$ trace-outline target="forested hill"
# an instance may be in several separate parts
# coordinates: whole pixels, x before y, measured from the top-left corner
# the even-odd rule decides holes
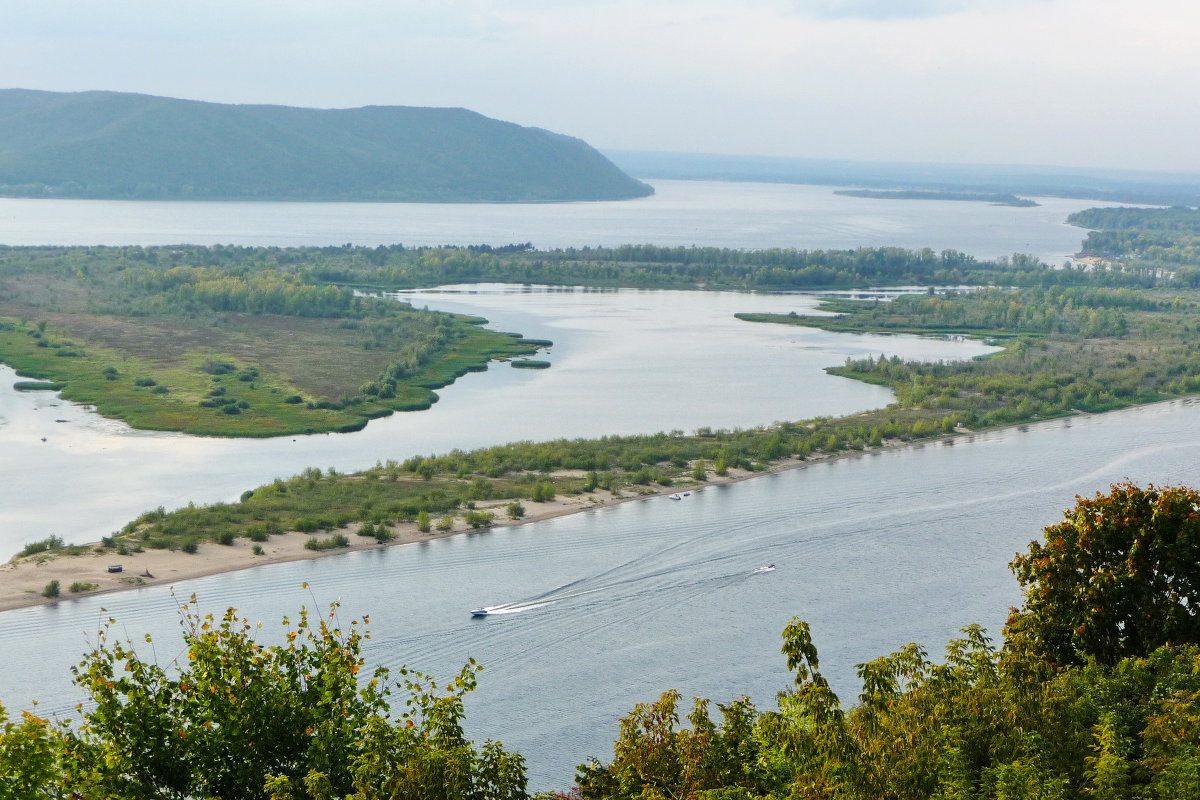
[[[0,195],[104,198],[253,199],[461,202],[535,202],[626,199],[652,194],[652,188],[627,176],[597,151],[579,139],[489,118],[464,109],[373,106],[349,109],[317,109],[260,105],[230,105],[115,92],[60,93],[10,89],[0,91]]]

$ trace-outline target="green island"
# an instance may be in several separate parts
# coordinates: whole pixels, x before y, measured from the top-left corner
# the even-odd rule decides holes
[[[220,247],[176,251],[133,248],[0,248],[0,360],[35,380],[16,383],[19,390],[61,390],[64,398],[94,405],[100,414],[124,420],[135,427],[209,435],[261,437],[300,433],[359,430],[370,420],[393,412],[425,409],[438,399],[434,391],[468,372],[484,370],[490,360],[529,356],[548,344],[484,329],[482,319],[419,310],[389,299],[359,296],[349,289],[313,284],[279,261],[262,265],[238,256],[226,259]]]
[[[774,708],[758,708],[749,698],[695,699],[689,712],[674,688],[636,707],[619,723],[610,760],[591,759],[577,768],[574,788],[537,795],[542,800],[818,800],[1031,800],[1080,798],[1191,800],[1200,781],[1200,549],[1200,492],[1123,484],[1082,499],[1011,564],[1025,599],[1008,617],[1000,647],[977,624],[965,628],[937,661],[915,643],[857,665],[862,690],[853,706],[844,705],[821,672],[818,649],[808,624],[795,617],[784,628],[782,651],[793,680],[779,691]],[[89,698],[78,725],[54,724],[30,712],[12,721],[0,706],[0,797],[12,800],[206,798],[229,800],[524,800],[530,796],[523,757],[493,740],[476,744],[465,735],[465,696],[478,688],[480,666],[472,660],[445,681],[402,667],[395,676],[363,657],[370,622],[303,608],[270,638],[232,608],[219,615],[204,614],[194,597],[179,608],[183,644],[160,643],[180,655],[170,664],[159,662],[149,636],[135,644],[116,619],[110,619],[72,676]]]
[[[0,247],[0,359],[35,381],[22,381],[20,389],[61,387],[64,398],[96,406],[99,412],[141,428],[227,436],[263,436],[361,429],[370,419],[397,411],[425,409],[438,398],[433,390],[500,357],[526,369],[545,368],[545,360],[527,358],[549,343],[486,330],[479,320],[418,310],[368,293],[463,282],[546,283],[604,289],[608,287],[765,290],[776,291],[885,285],[1130,286],[1154,284],[1154,274],[1132,263],[1103,268],[1053,270],[1026,255],[986,262],[952,251],[865,248],[843,251],[766,250],[758,251],[637,246],[536,251],[528,246],[407,248],[395,247]]]
[[[941,200],[979,202],[984,202],[994,205],[1017,207],[1035,207],[1041,205],[1032,199],[1020,197],[1011,193],[988,193],[957,191],[910,190],[846,189],[833,191],[837,195],[874,199],[931,200]]]

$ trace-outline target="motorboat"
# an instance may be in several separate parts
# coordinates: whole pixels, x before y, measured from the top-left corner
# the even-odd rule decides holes
[[[755,568],[752,574],[760,574],[775,571],[776,568],[774,564],[770,564]]]
[[[677,494],[673,494],[669,495],[669,499],[671,500],[678,501],[682,500],[682,496],[680,494],[676,493]]]
[[[491,612],[486,608],[481,607],[481,608],[472,609],[471,613],[473,617],[483,617],[489,615]]]

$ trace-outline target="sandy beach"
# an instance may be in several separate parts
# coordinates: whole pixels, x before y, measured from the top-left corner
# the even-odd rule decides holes
[[[350,537],[350,546],[326,551],[313,551],[304,546],[309,539],[327,537],[329,533],[286,532],[261,544],[263,555],[253,553],[254,543],[242,537],[229,546],[205,541],[193,555],[179,550],[147,550],[122,556],[100,547],[99,542],[86,545],[88,552],[82,554],[42,553],[15,559],[0,567],[0,611],[59,602],[69,602],[74,598],[164,584],[170,585],[204,576],[286,562],[334,556],[357,550],[399,546],[460,534],[472,530],[459,515],[452,530],[420,533],[415,523],[400,523],[391,528],[394,539],[381,545],[373,537],[355,535],[361,523],[353,523],[337,531]],[[522,501],[527,513],[519,520],[509,520],[503,511],[509,500],[479,502],[476,509],[497,514],[491,528],[521,525],[596,508],[683,492],[697,492],[709,486],[738,482],[761,476],[839,459],[859,457],[878,450],[931,443],[927,440],[918,443],[886,442],[882,447],[827,455],[817,454],[805,459],[786,459],[773,463],[767,471],[729,470],[725,478],[710,474],[708,480],[667,487],[649,486],[627,487],[618,496],[604,490],[576,495],[562,495],[549,502]],[[47,597],[43,592],[52,581],[59,582],[59,596]],[[120,572],[109,570],[119,565]]]

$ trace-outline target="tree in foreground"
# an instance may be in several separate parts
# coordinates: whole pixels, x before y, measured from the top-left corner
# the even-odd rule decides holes
[[[1076,664],[1091,661],[1112,664],[1125,657],[1143,655],[1170,643],[1200,642],[1200,493],[1186,487],[1142,488],[1126,483],[1113,486],[1110,493],[1089,499],[1077,498],[1077,504],[1065,513],[1063,522],[1045,528],[1045,543],[1032,542],[1028,554],[1018,555],[1011,566],[1025,591],[1025,607],[1011,616],[1009,638],[1016,636],[1053,664]]]
[[[1194,615],[1200,608],[1200,555],[1195,551],[1200,495],[1188,489],[1139,488],[1125,483],[1067,510],[1064,522],[1046,529],[1046,538],[1012,564],[1026,592],[1026,604],[1011,615],[1003,648],[995,648],[980,627],[970,627],[948,645],[940,664],[916,644],[857,666],[862,688],[857,705],[845,711],[823,676],[807,624],[794,619],[784,632],[784,652],[795,675],[795,686],[779,695],[777,709],[759,712],[745,698],[720,707],[724,720],[719,726],[708,720],[708,701],[696,700],[686,729],[679,727],[678,693],[668,692],[656,703],[638,706],[622,723],[611,763],[592,761],[578,769],[578,792],[586,800],[1001,800],[1194,800],[1200,797],[1200,638]]]
[[[325,617],[316,619],[302,609],[295,622],[286,619],[279,644],[258,642],[259,630],[230,609],[218,619],[195,611],[194,600],[182,607],[183,656],[165,667],[143,657],[132,644],[112,638],[113,620],[102,630],[96,647],[75,670],[76,682],[90,694],[94,706],[77,729],[63,728],[47,736],[43,724],[28,718],[15,739],[10,725],[0,740],[0,766],[12,741],[38,754],[37,741],[53,743],[51,754],[57,761],[57,780],[41,782],[39,790],[11,796],[29,800],[40,797],[133,800],[220,798],[226,800],[384,800],[425,797],[452,800],[521,800],[527,793],[523,759],[490,741],[478,749],[462,734],[463,696],[475,688],[477,666],[471,661],[446,687],[421,674],[401,670],[406,709],[393,719],[388,702],[392,690],[384,669],[365,677],[361,652],[367,619],[339,627],[336,603]]]

